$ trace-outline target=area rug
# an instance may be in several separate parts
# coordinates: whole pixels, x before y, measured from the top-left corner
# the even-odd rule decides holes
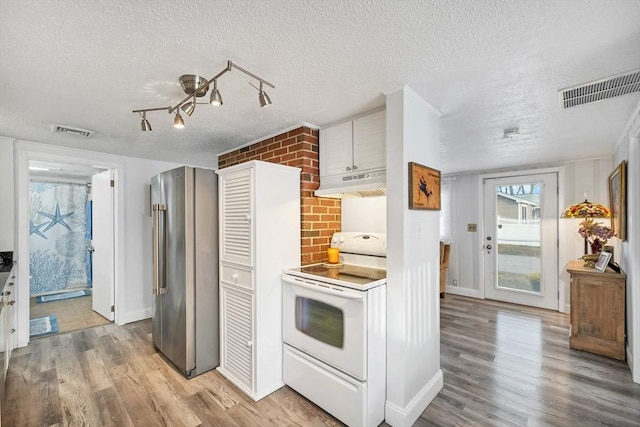
[[[86,296],[91,295],[91,290],[80,290],[76,291],[45,295],[36,297],[35,300],[36,303],[41,303],[73,298]]]
[[[32,319],[30,321],[30,338],[35,338],[47,335],[54,334],[58,332],[58,325],[57,316],[54,314],[48,316]]]

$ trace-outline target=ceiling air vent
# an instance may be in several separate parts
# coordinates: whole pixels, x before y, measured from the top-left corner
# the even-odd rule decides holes
[[[52,124],[52,133],[60,133],[71,134],[85,138],[89,138],[96,132],[90,130],[65,126],[56,124]]]
[[[561,109],[565,109],[599,101],[636,92],[640,92],[640,70],[634,71],[591,82],[563,89],[558,92]]]

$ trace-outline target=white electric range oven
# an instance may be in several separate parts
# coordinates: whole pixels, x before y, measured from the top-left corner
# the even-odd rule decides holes
[[[384,419],[386,384],[386,235],[382,233],[335,233],[330,246],[340,248],[340,262],[335,265],[320,263],[285,270],[283,277],[283,324],[284,358],[283,377],[285,383],[349,426],[379,425]]]

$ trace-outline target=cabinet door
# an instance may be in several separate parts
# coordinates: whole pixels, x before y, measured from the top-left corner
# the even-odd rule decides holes
[[[320,176],[327,176],[344,174],[352,172],[353,147],[352,142],[353,134],[352,121],[341,124],[320,130]]]
[[[353,137],[354,167],[357,172],[386,169],[386,111],[384,110],[362,117],[358,118],[353,121]]]
[[[220,260],[224,262],[230,262],[253,267],[253,220],[252,215],[253,211],[252,192],[253,169],[245,169],[221,175],[219,184],[220,222]]]
[[[254,356],[253,345],[253,311],[254,307],[253,294],[240,291],[227,286],[222,286],[221,307],[221,331],[222,335],[221,350],[221,367],[224,372],[236,380],[239,386],[244,386],[248,392],[253,392],[253,360]]]

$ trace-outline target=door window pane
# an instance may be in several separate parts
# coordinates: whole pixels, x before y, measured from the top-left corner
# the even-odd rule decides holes
[[[541,227],[539,215],[530,215],[529,212],[540,212],[542,184],[534,183],[525,184],[496,186],[497,212],[498,284],[498,288],[503,288],[540,293],[541,263]]]
[[[344,343],[344,313],[340,309],[320,301],[297,296],[296,299],[295,320],[297,329],[303,333],[311,337],[334,347],[342,348]]]

